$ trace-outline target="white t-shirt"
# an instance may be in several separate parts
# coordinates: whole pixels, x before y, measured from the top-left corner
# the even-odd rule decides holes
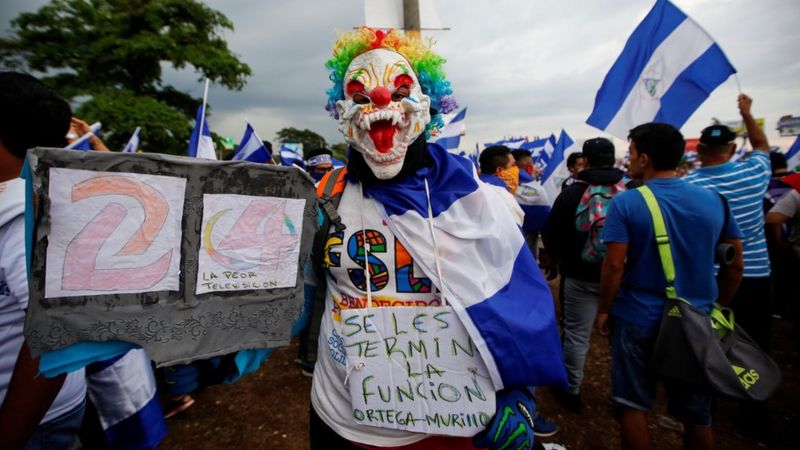
[[[790,222],[792,225],[792,232],[788,240],[796,245],[800,245],[800,193],[796,190],[791,190],[781,198],[769,212],[774,213],[778,213],[790,218]]]
[[[25,255],[24,213],[24,180],[14,179],[0,185],[0,405],[4,400],[17,358],[24,339],[23,328],[28,299],[28,290]],[[45,423],[57,418],[73,409],[84,400],[86,389],[84,368],[68,374],[59,393],[40,423]]]
[[[402,430],[379,428],[357,424],[353,418],[349,390],[346,384],[345,356],[339,310],[349,308],[364,308],[367,302],[365,278],[362,266],[364,259],[363,255],[360,193],[357,185],[348,184],[342,195],[338,211],[346,230],[338,232],[331,226],[326,245],[325,262],[329,269],[324,313],[319,336],[318,355],[313,378],[312,405],[323,421],[338,434],[348,440],[374,446],[399,446],[412,444],[429,436]],[[401,243],[396,239],[379,214],[376,200],[365,198],[365,227],[370,247],[370,261],[376,268],[371,275],[373,306],[441,306],[438,291],[416,265]]]

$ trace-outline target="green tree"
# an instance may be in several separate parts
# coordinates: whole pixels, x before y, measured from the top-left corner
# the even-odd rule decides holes
[[[343,142],[339,142],[341,143],[333,144],[331,147],[332,152],[334,157],[344,162],[348,160],[346,159],[348,145]]]
[[[324,147],[327,145],[325,139],[320,135],[308,129],[301,130],[293,127],[280,129],[276,135],[278,143],[302,143],[304,151],[308,151],[320,147]]]
[[[103,137],[111,149],[121,149],[136,126],[141,126],[142,148],[148,151],[185,154],[189,134],[194,123],[196,108],[203,101],[162,82],[162,71],[169,66],[179,71],[190,66],[199,76],[199,81],[208,78],[213,82],[234,90],[241,90],[251,72],[249,66],[239,60],[229,49],[220,32],[234,29],[228,17],[196,0],[53,0],[35,12],[21,14],[11,21],[12,34],[0,40],[0,62],[9,67],[34,73],[67,99],[80,104],[75,113],[89,122],[100,120],[104,124]]]

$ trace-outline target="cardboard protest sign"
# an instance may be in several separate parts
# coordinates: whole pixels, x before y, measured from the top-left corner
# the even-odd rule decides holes
[[[379,307],[342,310],[342,335],[347,358],[348,376],[354,419],[359,424],[439,435],[472,436],[484,429],[495,413],[495,392],[485,364],[463,325],[450,307]]]
[[[288,344],[290,329],[303,307],[303,270],[317,226],[315,191],[310,177],[296,169],[235,161],[225,162],[156,154],[133,154],[35,149],[28,152],[30,175],[29,208],[35,215],[28,232],[32,243],[29,253],[29,304],[25,334],[34,355],[80,342],[120,340],[139,344],[160,365],[176,364],[250,348],[274,347]],[[217,282],[204,287],[202,269],[215,275]]]

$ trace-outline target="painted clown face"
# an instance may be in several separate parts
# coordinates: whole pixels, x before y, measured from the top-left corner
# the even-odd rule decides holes
[[[337,102],[336,107],[340,118],[339,127],[348,143],[363,155],[367,164],[378,179],[390,179],[397,175],[401,169],[408,147],[425,129],[430,120],[430,98],[422,92],[415,74],[407,60],[398,53],[383,49],[375,49],[360,55],[351,62],[344,79],[344,99]]]

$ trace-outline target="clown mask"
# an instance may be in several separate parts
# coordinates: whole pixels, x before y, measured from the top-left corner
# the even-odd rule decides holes
[[[374,49],[359,55],[350,64],[344,79],[344,99],[337,102],[336,107],[340,119],[339,128],[348,143],[364,156],[367,165],[378,179],[391,179],[400,172],[408,147],[425,129],[430,120],[430,98],[422,92],[417,78],[409,63],[401,54],[385,49]]]

